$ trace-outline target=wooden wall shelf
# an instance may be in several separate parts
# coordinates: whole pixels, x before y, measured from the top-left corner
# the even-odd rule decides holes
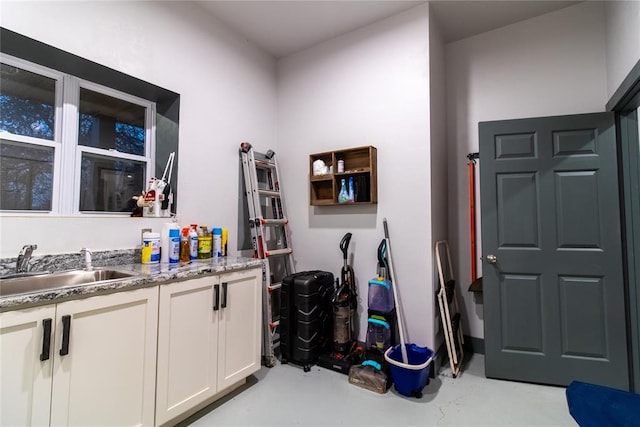
[[[309,159],[310,183],[310,205],[315,206],[377,204],[377,149],[372,146],[359,147],[337,150],[321,153],[311,154]],[[342,180],[344,178],[348,188],[349,179],[353,177],[355,202],[339,203],[338,199]],[[313,163],[317,160],[323,160],[327,167],[332,166],[333,173],[314,175]],[[338,172],[338,160],[344,160],[344,172]]]

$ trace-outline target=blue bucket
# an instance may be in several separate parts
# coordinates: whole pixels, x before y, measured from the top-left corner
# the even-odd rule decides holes
[[[422,389],[429,383],[429,366],[433,358],[434,352],[430,349],[426,347],[421,347],[414,344],[405,344],[407,355],[407,363],[403,363],[401,345],[396,345],[389,348],[384,355],[391,368],[391,374],[394,386],[399,393],[406,396],[422,398]]]

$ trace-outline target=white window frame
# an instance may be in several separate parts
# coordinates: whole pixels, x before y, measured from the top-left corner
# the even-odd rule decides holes
[[[19,135],[8,132],[0,131],[0,137],[6,140],[19,143],[54,148],[54,153],[52,197],[51,211],[19,210],[0,210],[3,215],[18,215],[22,216],[27,215],[39,216],[46,215],[56,215],[60,210],[60,199],[62,156],[62,145],[63,124],[62,117],[64,85],[64,74],[55,70],[51,69],[8,55],[0,53],[0,62],[38,74],[55,80],[55,101],[54,140],[49,140],[29,136]]]
[[[7,132],[0,132],[0,136],[7,140],[50,147],[54,148],[53,186],[52,207],[51,211],[17,210],[0,210],[1,215],[12,216],[40,216],[44,215],[57,216],[111,216],[115,217],[130,216],[124,212],[80,211],[80,191],[81,161],[83,153],[90,153],[102,156],[146,163],[144,185],[148,182],[155,172],[156,122],[156,103],[101,85],[66,74],[8,55],[0,54],[0,61],[56,80],[55,128],[53,141],[12,134]],[[80,87],[145,107],[145,154],[142,156],[85,146],[78,144],[79,113],[78,115]]]

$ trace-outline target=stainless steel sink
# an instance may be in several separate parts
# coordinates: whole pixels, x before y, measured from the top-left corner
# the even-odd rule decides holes
[[[74,270],[52,273],[35,274],[27,273],[23,276],[19,275],[12,275],[0,279],[0,296],[23,294],[66,287],[70,287],[123,278],[133,277],[136,273],[129,273],[115,270],[103,269],[97,269],[95,270]]]

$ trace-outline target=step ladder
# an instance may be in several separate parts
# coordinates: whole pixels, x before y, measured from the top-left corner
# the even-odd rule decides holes
[[[435,247],[439,279],[440,285],[437,292],[437,296],[449,360],[451,370],[454,378],[456,378],[460,371],[464,357],[463,345],[464,341],[461,323],[461,315],[458,304],[456,288],[456,284],[453,275],[453,270],[448,242],[443,240],[436,242]],[[446,277],[441,251],[446,252]]]
[[[293,253],[289,231],[288,218],[286,217],[279,178],[279,174],[275,153],[270,149],[265,155],[254,151],[250,143],[244,141],[240,146],[249,216],[249,226],[251,231],[254,256],[263,260],[263,320],[262,361],[265,366],[272,367],[276,362],[275,352],[279,344],[280,291],[282,280],[287,276],[294,273]]]

